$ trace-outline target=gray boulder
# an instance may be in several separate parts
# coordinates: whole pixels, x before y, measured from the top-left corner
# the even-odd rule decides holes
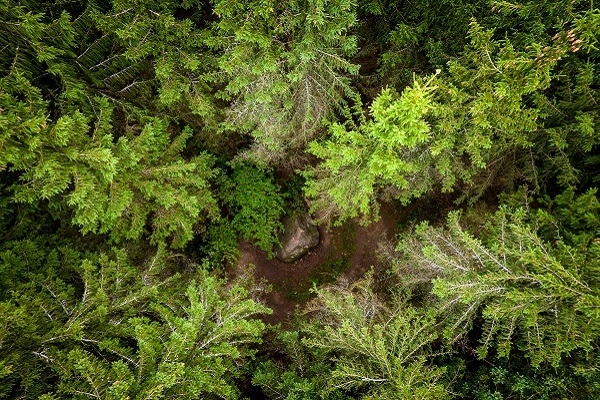
[[[293,262],[299,259],[319,243],[319,231],[309,215],[305,212],[294,212],[286,217],[283,223],[284,228],[279,237],[281,247],[276,252],[276,257],[283,262]]]

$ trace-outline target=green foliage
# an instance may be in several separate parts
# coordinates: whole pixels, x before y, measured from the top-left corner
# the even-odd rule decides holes
[[[148,65],[141,63],[129,63],[122,55],[123,51],[114,45],[114,38],[109,34],[102,34],[97,28],[94,17],[100,10],[95,2],[72,2],[20,1],[4,0],[0,5],[2,24],[6,29],[0,52],[0,70],[2,75],[21,74],[33,82],[42,92],[45,99],[51,101],[51,110],[53,114],[80,112],[86,115],[98,113],[90,98],[101,96],[125,108],[129,102],[143,104],[142,99],[148,101],[150,97],[150,79],[143,74]]]
[[[181,115],[188,110],[192,113],[202,117],[204,125],[213,125],[219,111],[216,107],[212,93],[212,85],[215,79],[216,59],[205,43],[210,36],[206,20],[211,11],[205,1],[142,1],[116,0],[111,2],[111,8],[103,12],[98,11],[94,13],[94,21],[105,35],[111,35],[125,50],[121,56],[132,66],[151,59],[154,78],[158,83],[158,105],[178,110]],[[130,85],[143,84],[140,79]]]
[[[0,4],[1,23],[5,29],[2,41],[0,69],[2,76],[13,74],[18,75],[25,74],[28,79],[46,74],[50,75],[50,88],[59,82],[52,82],[56,78],[62,85],[62,97],[66,100],[79,98],[83,95],[84,89],[81,81],[76,75],[76,67],[70,62],[73,58],[76,47],[76,30],[71,21],[71,16],[66,9],[58,13],[57,18],[48,20],[43,13],[44,6],[32,2],[16,3],[10,0],[3,0]]]
[[[3,386],[5,396],[23,393],[35,396],[51,392],[60,396],[112,398],[136,397],[155,398],[197,398],[204,395],[236,399],[239,393],[234,383],[237,366],[251,353],[246,344],[259,342],[264,325],[252,316],[270,311],[250,299],[248,291],[239,284],[226,285],[200,267],[195,275],[196,281],[184,282],[176,275],[168,277],[168,254],[162,249],[138,269],[130,264],[124,251],[116,251],[111,255],[83,255],[65,246],[46,252],[47,243],[14,242],[1,256],[3,271],[8,264],[18,267],[25,279],[12,281],[11,298],[0,303],[3,324],[0,330],[0,349],[3,361]],[[177,290],[181,285],[187,288],[184,292]]]
[[[141,238],[148,221],[152,224],[151,239],[156,242],[171,238],[172,246],[179,247],[191,239],[195,222],[215,211],[215,202],[209,189],[208,181],[212,175],[212,158],[204,153],[187,161],[180,154],[192,131],[186,127],[179,135],[172,138],[167,120],[155,118],[140,118],[141,129],[133,124],[124,135],[116,139],[111,132],[112,108],[105,99],[92,99],[98,114],[97,118],[87,117],[78,111],[62,115],[53,123],[46,115],[47,103],[42,99],[40,91],[20,74],[1,78],[0,105],[2,109],[1,147],[0,166],[22,173],[12,188],[16,202],[32,203],[43,199],[50,201],[53,207],[72,209],[72,223],[79,226],[82,232],[110,233],[116,240]]]
[[[578,89],[592,95],[583,102],[570,100],[565,104],[563,87],[572,85],[563,76],[568,69],[567,77],[585,73],[586,66],[577,60],[571,43],[573,39],[564,37],[577,34],[562,28],[545,48],[543,42],[518,43],[521,38],[499,40],[493,38],[494,32],[473,21],[470,30],[471,46],[467,48],[462,58],[449,64],[449,76],[441,82],[437,100],[442,106],[436,109],[437,124],[434,129],[452,143],[448,148],[455,155],[467,155],[472,165],[477,168],[487,168],[485,180],[497,174],[502,168],[522,176],[536,185],[540,185],[540,175],[548,174],[550,169],[561,185],[574,184],[577,179],[573,165],[578,162],[577,158],[590,151],[599,138],[590,135],[589,124],[593,125],[596,111],[589,113],[596,94],[590,93],[589,80]],[[588,125],[588,131],[584,127],[584,119]],[[452,166],[447,159],[444,166]],[[557,134],[563,138],[558,141]]]
[[[106,206],[104,219],[100,221],[100,232],[112,231],[114,237],[139,238],[145,223],[149,218],[152,225],[151,241],[157,242],[170,238],[173,247],[180,247],[193,238],[195,224],[208,216],[212,217],[216,211],[216,203],[210,188],[209,181],[213,175],[212,156],[202,153],[188,160],[184,159],[180,153],[183,149],[186,141],[192,134],[191,128],[187,127],[175,137],[171,137],[167,121],[159,119],[148,119],[140,133],[133,130],[129,136],[120,138],[115,145],[115,153],[118,160],[118,174],[110,184],[108,198],[111,204]]]
[[[223,183],[223,200],[233,215],[231,224],[237,233],[246,240],[253,239],[259,248],[272,254],[273,246],[278,244],[277,234],[282,227],[281,218],[284,212],[284,202],[278,185],[274,183],[273,179],[262,170],[242,164],[236,164],[232,176]]]
[[[338,222],[363,214],[365,223],[374,215],[377,219],[378,205],[377,201],[381,186],[390,186],[397,192],[393,195],[406,203],[414,197],[418,197],[430,188],[432,182],[428,179],[430,158],[427,152],[427,146],[430,140],[430,128],[425,119],[434,106],[430,82],[422,83],[416,80],[412,87],[406,88],[398,98],[390,89],[384,90],[371,106],[371,112],[373,119],[360,126],[358,130],[349,131],[342,125],[333,123],[330,127],[331,139],[323,143],[312,142],[309,147],[309,151],[323,160],[321,164],[307,173],[306,195],[318,199],[313,208],[326,208],[328,204],[333,204],[340,218]]]
[[[252,135],[254,142],[249,154],[253,161],[260,164],[268,164],[294,154],[289,151],[299,149],[314,136],[323,118],[329,118],[343,100],[343,94],[352,92],[347,75],[357,73],[357,67],[347,59],[356,51],[356,40],[348,31],[355,23],[355,2],[347,0],[324,1],[300,0],[287,2],[261,1],[238,2],[216,1],[214,11],[220,18],[216,26],[218,35],[213,39],[215,47],[223,51],[219,65],[227,76],[227,83],[221,95],[232,101],[226,128],[238,130]]]
[[[600,11],[592,1],[318,0],[271,1],[134,0],[88,1],[0,0],[0,398],[240,398],[257,385],[268,398],[599,398],[600,204],[597,191],[600,141],[599,53]],[[278,184],[273,177],[300,176],[307,180],[304,189],[321,216],[338,222],[361,216],[363,224],[378,218],[378,200],[398,199],[403,205],[430,193],[456,191],[454,199],[486,199],[489,203],[465,206],[464,217],[451,213],[446,228],[420,224],[391,253],[393,269],[375,290],[370,279],[313,290],[315,298],[295,330],[282,331],[261,346],[265,325],[255,317],[269,311],[254,300],[249,275],[228,281],[217,278],[225,261],[234,265],[240,236],[271,253],[286,209],[302,207],[302,179]],[[327,242],[320,263],[287,296],[300,302],[308,299],[304,289],[336,278],[346,266],[356,267],[354,229],[341,229]],[[505,189],[498,212],[490,195]],[[187,255],[203,257],[202,266],[195,265]],[[422,207],[418,216],[439,218]]]
[[[467,34],[470,20],[475,16],[485,15],[490,12],[488,3],[481,1],[436,1],[425,0],[408,4],[403,1],[378,2],[382,8],[377,15],[385,15],[386,18],[370,18],[364,29],[377,34],[375,45],[382,43],[377,72],[383,81],[397,88],[401,88],[412,82],[414,73],[431,73],[436,68],[442,68],[451,60],[459,57],[468,41]]]
[[[297,331],[290,331],[276,330],[278,336],[269,341],[267,356],[259,362],[252,375],[252,384],[261,388],[268,398],[293,400],[294,399],[320,398],[334,400],[350,399],[351,397],[339,391],[327,392],[323,390],[326,386],[331,369],[331,362],[328,351],[307,347],[301,342],[302,335]]]
[[[328,391],[342,390],[346,391],[353,390],[361,394],[354,398],[425,399],[436,399],[447,398],[448,394],[440,379],[445,370],[428,364],[427,357],[432,355],[432,344],[438,337],[436,330],[436,312],[432,309],[418,309],[411,306],[401,297],[394,298],[389,305],[381,301],[373,291],[371,279],[355,282],[350,288],[318,289],[318,299],[311,309],[316,313],[319,325],[307,326],[307,338],[303,341],[309,347],[318,348],[331,353],[335,364],[328,378]]]
[[[347,286],[331,286],[316,290],[317,297],[308,308],[310,319],[300,322],[298,331],[283,331],[270,341],[266,353],[254,371],[251,383],[260,387],[269,398],[288,399],[320,398],[327,399],[440,399],[449,397],[442,380],[444,369],[433,366],[428,358],[432,356],[434,343],[439,335],[436,329],[436,312],[432,309],[422,310],[410,306],[404,297],[398,296],[385,301],[373,291],[371,276]]]
[[[579,398],[592,399],[598,397],[598,386],[596,382],[597,372],[584,377],[576,371],[576,368],[563,367],[557,368],[552,367],[532,369],[528,367],[526,360],[511,362],[495,359],[492,364],[479,365],[475,371],[465,371],[463,376],[457,379],[456,391],[459,398],[484,400],[495,399],[518,398],[554,399],[561,398]],[[593,365],[593,360],[587,360],[588,365]],[[580,361],[573,360],[575,365]]]
[[[92,23],[93,8],[85,8],[74,22],[65,10],[59,18],[46,23],[44,14],[30,14],[24,6],[11,8],[10,2],[4,2],[9,28],[8,43],[2,50],[12,54],[14,59],[10,65],[3,65],[3,75],[0,80],[0,168],[19,173],[17,181],[13,182],[14,201],[31,204],[44,199],[54,210],[71,210],[71,222],[80,227],[82,232],[110,233],[114,240],[135,239],[148,234],[155,243],[167,240],[175,247],[181,247],[192,238],[198,222],[215,213],[216,204],[209,189],[209,180],[212,176],[212,157],[202,152],[186,160],[180,154],[192,132],[188,127],[180,132],[164,118],[146,117],[147,113],[139,112],[126,119],[119,135],[113,125],[115,108],[108,100],[113,98],[100,90],[117,84],[108,80],[100,81],[91,63],[111,54],[100,38],[92,43],[79,44],[76,39],[93,40],[94,35],[82,32],[81,21]],[[45,73],[59,78],[61,84],[54,82],[33,85]],[[113,72],[111,61],[107,59],[105,69]],[[127,75],[115,71],[114,75]]]
[[[213,223],[208,227],[205,243],[201,247],[201,251],[204,256],[204,261],[208,266],[221,267],[226,261],[232,264],[236,262],[240,254],[238,247],[238,233],[235,227],[228,218],[221,218],[220,220]]]
[[[600,236],[600,204],[597,188],[592,188],[578,196],[573,189],[568,189],[553,199],[545,198],[542,203],[544,208],[535,209],[534,221],[539,227],[539,235],[547,241],[560,240],[575,248],[585,249]]]
[[[485,357],[492,347],[500,357],[509,357],[512,351],[522,351],[535,368],[546,363],[558,367],[565,358],[583,351],[596,352],[599,293],[599,244],[593,234],[578,235],[567,226],[552,225],[560,231],[560,236],[551,242],[544,241],[537,232],[541,229],[533,222],[529,224],[527,212],[522,209],[512,210],[503,206],[492,219],[482,241],[460,227],[458,214],[451,214],[447,231],[422,225],[416,230],[417,239],[406,240],[400,245],[410,257],[411,262],[436,271],[442,276],[435,280],[433,292],[440,297],[441,307],[448,309],[449,316],[446,326],[446,337],[451,338],[461,334],[479,312],[485,321],[478,351],[480,357]],[[594,191],[580,197],[575,203],[579,206],[587,204],[592,206],[585,211],[579,209],[573,213],[563,209],[562,214],[568,213],[574,217],[582,213],[588,216],[585,220],[569,219],[573,223],[598,220],[598,199],[591,201]],[[546,223],[552,221],[546,211],[539,216]]]
[[[332,203],[342,220],[362,213],[367,219],[377,211],[377,199],[383,193],[407,202],[438,186],[444,191],[450,191],[462,185],[466,190],[461,197],[478,196],[494,182],[510,186],[517,178],[528,181],[539,190],[556,183],[564,187],[578,183],[582,161],[591,156],[600,138],[594,128],[598,122],[598,96],[590,63],[579,59],[577,53],[581,48],[593,53],[598,39],[590,32],[596,25],[596,12],[581,12],[559,26],[554,37],[529,37],[528,43],[516,33],[498,41],[493,32],[474,20],[470,22],[469,42],[460,57],[448,63],[448,69],[423,85],[406,88],[398,100],[391,101],[386,89],[371,105],[372,120],[362,122],[358,129],[348,130],[338,123],[330,126],[331,140],[310,145],[309,151],[323,160],[319,166],[309,171],[307,193],[319,199],[316,208],[327,208]],[[378,127],[382,127],[397,137],[388,136]]]

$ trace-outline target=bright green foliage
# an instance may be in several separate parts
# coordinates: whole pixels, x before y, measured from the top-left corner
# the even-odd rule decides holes
[[[492,347],[500,357],[509,357],[512,351],[522,351],[535,367],[547,363],[558,367],[565,358],[580,351],[596,352],[599,328],[600,284],[600,245],[597,238],[600,207],[593,191],[575,201],[578,206],[589,206],[585,212],[581,209],[562,210],[569,215],[569,223],[590,222],[594,225],[592,229],[585,229],[583,235],[579,235],[567,225],[553,224],[559,234],[551,243],[543,240],[538,233],[539,229],[536,224],[527,222],[527,213],[521,209],[512,211],[503,207],[490,222],[490,228],[483,241],[474,237],[459,226],[458,214],[451,214],[447,232],[421,224],[416,233],[418,239],[405,241],[402,246],[414,262],[425,268],[437,270],[442,276],[435,280],[433,292],[441,298],[442,307],[447,308],[449,316],[446,331],[448,338],[453,337],[472,322],[472,318],[480,311],[485,322],[479,350],[480,357],[485,357]],[[552,221],[545,211],[542,215],[545,222]],[[577,215],[585,215],[584,219],[577,220]]]
[[[371,106],[372,118],[349,132],[338,123],[330,126],[331,140],[323,143],[312,143],[308,150],[323,160],[321,165],[309,172],[307,195],[320,198],[314,207],[325,208],[332,203],[342,220],[362,213],[367,218],[377,211],[377,200],[383,193],[407,202],[439,185],[443,191],[450,191],[461,185],[471,186],[462,196],[479,195],[495,181],[509,186],[517,178],[525,179],[538,188],[552,180],[563,186],[576,184],[579,178],[578,170],[600,141],[596,126],[600,117],[598,109],[598,95],[591,63],[578,59],[578,50],[596,54],[595,46],[598,39],[593,31],[598,23],[598,13],[593,11],[573,15],[569,22],[560,25],[554,38],[544,37],[549,43],[546,47],[539,37],[528,38],[529,42],[521,43],[525,39],[516,33],[514,38],[496,39],[493,31],[472,20],[469,33],[470,44],[459,58],[449,63],[447,71],[438,75],[425,85],[406,88],[398,100],[391,101],[389,92],[384,90]],[[408,134],[397,134],[393,140],[376,126],[382,126],[391,133],[403,128],[413,130]],[[394,107],[387,104],[398,104],[404,107]]]
[[[237,233],[245,240],[253,239],[259,248],[271,254],[274,245],[278,244],[277,234],[282,227],[281,218],[284,212],[283,199],[278,185],[274,183],[272,178],[263,171],[243,164],[234,165],[233,175],[223,183],[223,195],[224,201],[233,215],[231,224]]]
[[[306,192],[308,196],[317,198],[314,208],[325,208],[330,204],[334,205],[341,221],[362,214],[367,222],[373,214],[377,217],[378,201],[382,186],[391,187],[394,192],[394,197],[400,198],[405,203],[414,197],[418,197],[429,189],[433,182],[430,176],[431,155],[427,149],[431,138],[430,128],[425,119],[434,107],[432,96],[434,88],[428,83],[415,82],[412,87],[406,88],[399,98],[389,89],[384,90],[371,106],[371,114],[373,119],[363,124],[356,130],[348,130],[342,125],[333,123],[330,127],[331,139],[323,143],[315,142],[310,143],[309,151],[323,160],[319,166],[309,172]]]
[[[2,126],[0,132],[0,165],[13,171],[23,172],[18,183],[13,186],[15,201],[30,203],[44,199],[56,207],[66,206],[73,211],[72,222],[81,227],[82,232],[111,233],[115,239],[135,239],[141,237],[148,222],[152,224],[152,241],[171,239],[173,246],[181,246],[192,238],[194,224],[203,216],[214,211],[215,204],[210,191],[208,181],[212,175],[212,159],[204,153],[188,161],[179,155],[192,131],[188,128],[172,139],[165,119],[141,118],[141,129],[134,125],[116,143],[111,131],[112,109],[104,99],[93,99],[98,115],[97,119],[92,119],[77,111],[59,117],[53,124],[45,114],[47,105],[42,98],[40,92],[21,75],[12,75],[1,79],[0,101]]]
[[[494,180],[519,178],[528,180],[536,190],[556,182],[563,187],[580,183],[582,177],[579,170],[600,139],[596,126],[599,120],[597,91],[589,58],[597,55],[599,13],[586,2],[557,1],[546,3],[527,2],[522,4],[498,3],[494,6],[499,14],[482,23],[472,22],[470,32],[471,44],[460,59],[449,64],[449,75],[440,86],[438,101],[447,106],[437,108],[439,123],[435,128],[453,141],[454,154],[466,154],[475,167],[486,167],[487,171],[475,180],[476,190],[481,191]],[[501,35],[494,30],[508,32]],[[522,26],[531,27],[523,31]]]
[[[467,360],[471,366],[459,373],[452,390],[463,399],[530,398],[550,399],[561,398],[596,398],[600,392],[598,384],[598,309],[600,305],[600,241],[600,203],[594,189],[577,196],[571,189],[553,199],[540,202],[545,208],[531,209],[532,200],[523,192],[502,198],[506,204],[494,215],[479,215],[462,218],[456,213],[450,214],[447,229],[434,228],[426,224],[419,225],[413,235],[401,241],[399,247],[407,256],[399,261],[398,273],[405,275],[404,264],[419,272],[421,276],[439,276],[434,280],[433,293],[437,295],[436,306],[440,310],[445,338],[458,349],[462,346],[472,347],[471,340],[478,339],[479,347],[453,358]],[[480,226],[482,220],[489,222],[476,238],[460,225]],[[471,351],[485,361],[480,363],[472,359]],[[525,202],[525,208],[517,208]]]
[[[128,136],[119,138],[115,146],[115,154],[118,161],[118,174],[109,185],[104,218],[100,220],[100,231],[112,231],[114,237],[139,238],[148,219],[152,225],[151,239],[156,242],[171,238],[173,247],[180,247],[193,238],[195,224],[214,214],[216,204],[209,186],[209,179],[213,176],[212,157],[207,154],[202,153],[187,161],[179,154],[193,131],[188,127],[172,139],[169,133],[167,120],[149,119],[139,134],[134,131]],[[70,205],[79,205],[73,201]]]
[[[350,0],[321,1],[317,0],[281,1],[248,1],[242,2],[216,1],[214,11],[220,18],[214,46],[223,51],[220,61],[220,68],[227,74],[228,80],[222,96],[233,101],[229,111],[228,127],[250,133],[255,140],[249,156],[258,163],[269,163],[280,160],[284,155],[291,156],[286,151],[299,149],[314,136],[323,118],[330,117],[333,110],[340,106],[344,93],[352,92],[347,75],[357,73],[357,67],[349,62],[348,57],[356,51],[356,39],[347,32],[355,23],[355,3]]]
[[[439,87],[440,102],[446,106],[437,110],[436,116],[439,122],[435,129],[448,141],[452,141],[452,145],[438,151],[446,151],[454,150],[458,155],[467,154],[473,165],[480,168],[486,167],[488,161],[493,161],[491,153],[501,157],[508,147],[518,145],[526,147],[532,145],[527,139],[529,134],[537,128],[536,122],[539,116],[539,111],[524,104],[524,96],[548,87],[550,80],[550,71],[556,60],[539,63],[535,61],[536,51],[520,52],[509,42],[501,43],[492,39],[494,33],[484,29],[473,20],[470,31],[471,45],[461,60],[449,64],[450,84]]]
[[[331,126],[332,140],[324,143],[312,143],[309,151],[323,160],[322,164],[311,172],[312,179],[308,182],[307,195],[321,198],[316,207],[331,203],[335,205],[342,220],[362,213],[367,218],[373,213],[377,213],[377,200],[383,190],[406,203],[431,190],[434,185],[441,184],[442,190],[450,191],[460,182],[472,183],[473,176],[480,170],[500,161],[517,148],[528,148],[533,145],[531,136],[537,131],[540,111],[527,105],[524,97],[548,88],[551,80],[551,71],[560,55],[566,51],[563,44],[558,44],[542,57],[535,47],[526,51],[517,51],[510,42],[501,43],[492,39],[494,34],[472,21],[470,33],[471,45],[460,59],[449,64],[448,75],[435,76],[426,84],[415,83],[412,87],[406,88],[399,99],[392,99],[389,90],[384,90],[371,107],[372,119],[360,125],[358,130],[348,131],[338,123]]]
[[[27,280],[11,282],[13,297],[0,303],[3,324],[0,330],[0,350],[5,370],[2,380],[3,395],[24,393],[35,396],[51,392],[59,396],[111,398],[196,398],[207,395],[236,399],[238,391],[233,382],[238,366],[249,353],[246,344],[258,342],[265,325],[252,316],[269,311],[249,298],[247,290],[237,284],[227,285],[200,268],[196,274],[197,282],[184,283],[175,275],[165,280],[167,255],[162,249],[140,269],[131,266],[124,252],[118,250],[112,258],[105,255],[85,257],[66,247],[47,252],[38,249],[46,243],[15,242],[2,253],[0,259],[4,270],[10,265],[19,268]],[[183,293],[176,289],[183,283],[187,288]]]
[[[427,364],[427,356],[432,353],[431,345],[439,337],[436,328],[436,313],[434,309],[428,310],[418,309],[408,305],[402,298],[395,298],[388,307],[374,294],[371,286],[372,282],[369,279],[357,282],[348,288],[318,290],[318,301],[311,309],[316,312],[321,326],[307,327],[307,337],[304,342],[307,346],[319,348],[330,352],[334,358],[334,366],[328,379],[328,390],[352,390],[362,394],[354,398],[373,399],[377,398],[400,399],[438,399],[449,398],[445,388],[439,380],[444,370]]]
[[[268,358],[260,363],[253,373],[252,384],[259,386],[269,398],[291,399],[321,398],[326,399],[443,399],[449,397],[441,379],[445,369],[433,366],[428,359],[433,353],[432,347],[439,335],[436,329],[436,313],[434,309],[421,310],[408,305],[405,298],[395,296],[384,302],[373,290],[373,282],[370,274],[366,279],[358,281],[349,286],[328,287],[317,290],[317,298],[308,308],[310,320],[302,322],[298,332],[281,332],[268,348]]]

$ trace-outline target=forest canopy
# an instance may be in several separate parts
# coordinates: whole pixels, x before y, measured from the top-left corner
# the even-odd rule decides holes
[[[240,1],[211,0],[0,0],[0,398],[193,399],[600,399],[600,8],[593,1],[567,0],[521,1],[338,0]],[[316,272],[291,288],[268,278],[309,267],[303,261],[260,275],[280,248],[290,215],[310,213],[322,235]],[[383,222],[391,227],[392,238],[368,227]],[[248,261],[247,251],[263,256],[263,266]]]

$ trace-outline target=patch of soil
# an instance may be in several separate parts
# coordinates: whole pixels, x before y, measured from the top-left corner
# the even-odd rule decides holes
[[[377,266],[376,250],[381,241],[394,239],[401,219],[409,210],[404,208],[401,213],[393,204],[382,203],[379,221],[366,226],[361,226],[356,219],[347,222],[341,226],[326,231],[323,227],[319,227],[320,243],[301,259],[293,263],[285,263],[274,258],[268,260],[267,253],[256,248],[251,242],[243,241],[239,243],[240,257],[236,266],[230,266],[227,271],[233,275],[239,274],[251,264],[255,266],[254,275],[257,280],[265,280],[273,288],[263,299],[266,305],[273,310],[273,314],[263,317],[265,323],[287,323],[297,307],[301,307],[313,297],[310,290],[313,285],[319,285],[341,279],[352,281],[359,279],[373,266]]]
[[[377,249],[380,243],[387,240],[395,240],[399,228],[399,224],[412,209],[412,207],[407,207],[402,210],[389,203],[381,203],[380,214],[380,220],[367,226],[358,226],[357,233],[357,244],[356,251],[351,262],[351,268],[344,273],[343,278],[350,282],[355,281],[363,276],[370,268],[378,266],[377,253]]]

